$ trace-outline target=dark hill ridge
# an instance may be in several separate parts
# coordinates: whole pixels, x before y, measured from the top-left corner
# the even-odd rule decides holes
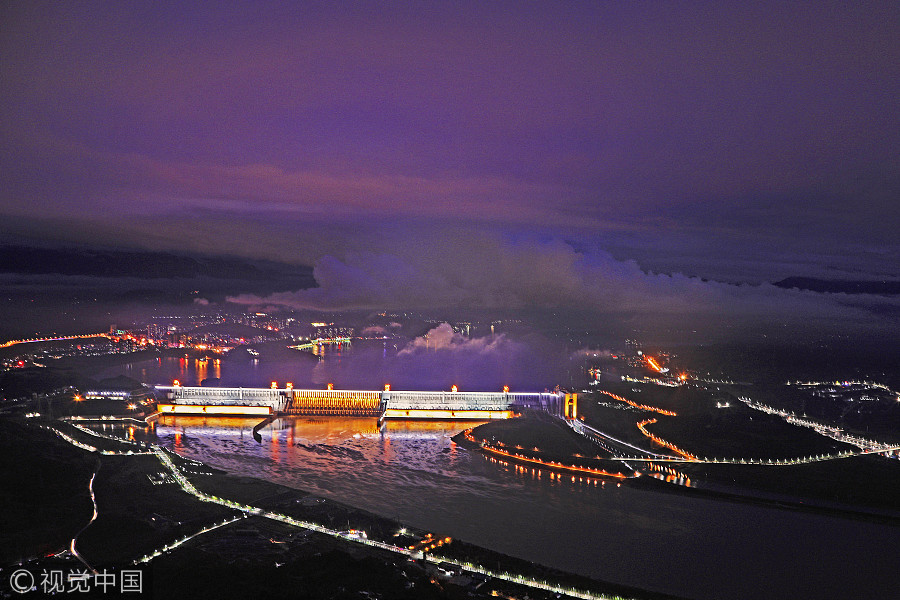
[[[774,286],[789,289],[796,289],[827,293],[864,294],[889,295],[900,295],[900,281],[876,280],[831,280],[801,277],[789,277],[773,283]]]
[[[307,277],[313,286],[312,267],[293,265],[282,265],[224,257],[196,257],[161,252],[108,250],[80,248],[52,248],[6,245],[0,247],[0,272],[34,275],[56,274],[60,275],[102,277],[133,277],[145,279],[169,279],[206,277],[222,279],[264,280],[272,277],[288,275]]]

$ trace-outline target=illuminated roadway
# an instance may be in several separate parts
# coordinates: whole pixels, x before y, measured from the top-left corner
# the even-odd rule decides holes
[[[183,490],[203,501],[218,504],[241,511],[247,515],[259,516],[354,543],[359,543],[416,559],[422,559],[435,564],[448,563],[456,566],[463,570],[537,589],[587,600],[627,600],[622,596],[592,593],[558,585],[549,582],[507,572],[497,572],[472,563],[459,561],[446,557],[442,557],[411,550],[364,537],[352,535],[313,523],[219,497],[206,494],[198,490],[180,471],[165,451],[160,446],[154,446],[153,451]],[[148,562],[167,550],[159,550],[134,562]],[[171,549],[185,542],[190,538],[185,538],[166,547]],[[214,527],[207,528],[199,533],[211,530],[228,523],[223,523]]]
[[[19,344],[36,343],[44,342],[61,341],[95,338],[98,337],[109,337],[109,335],[105,333],[97,333],[95,334],[88,334],[68,336],[38,338],[15,340],[11,340],[4,343],[0,344],[0,348],[4,348]]]
[[[639,455],[614,454],[613,458],[624,461],[664,462],[687,463],[726,464],[758,465],[765,466],[783,466],[803,464],[841,459],[870,454],[882,454],[900,451],[900,446],[891,446],[868,440],[861,440],[854,438],[858,443],[865,442],[869,445],[856,452],[848,451],[832,454],[823,454],[780,459],[742,458],[718,458],[673,456],[655,453],[628,443],[613,437],[581,421],[573,420],[566,420],[567,424],[580,434],[596,442],[598,438],[616,443],[639,452]],[[854,443],[841,439],[846,443]]]
[[[93,513],[91,518],[87,524],[80,530],[76,534],[72,539],[70,545],[70,552],[89,570],[96,574],[97,572],[78,552],[76,548],[76,541],[79,535],[89,527],[98,517],[98,513],[96,499],[93,489],[93,483],[98,472],[101,466],[101,464],[98,459],[97,467],[92,476],[89,482],[88,487],[93,506]]]
[[[671,456],[655,453],[649,451],[618,439],[587,424],[582,421],[576,420],[565,420],[565,422],[577,432],[582,435],[593,441],[597,442],[597,438],[607,441],[613,442],[637,451],[647,456],[659,459],[672,460],[676,458]],[[637,457],[627,457],[633,459]]]
[[[816,422],[806,418],[800,418],[792,413],[757,402],[745,397],[739,397],[739,400],[752,409],[779,416],[789,423],[798,426],[810,428],[822,435],[844,443],[856,446],[871,453],[880,453],[896,451],[898,447],[845,433],[841,428]]]
[[[202,492],[193,485],[174,463],[166,451],[158,445],[154,445],[147,451],[119,451],[101,450],[93,446],[78,441],[58,430],[53,429],[61,438],[85,450],[106,455],[128,455],[155,454],[181,489],[202,501],[222,505],[245,513],[240,517],[205,527],[196,533],[173,542],[135,561],[135,564],[148,562],[198,536],[231,523],[245,516],[257,516],[274,520],[293,526],[323,534],[352,543],[358,543],[415,559],[420,559],[435,564],[447,563],[466,571],[532,588],[586,600],[630,600],[622,596],[584,591],[513,573],[490,570],[480,565],[437,555],[412,550],[365,537],[352,535],[317,524]],[[82,430],[98,437],[141,448],[139,443],[109,436],[78,427]],[[92,487],[94,476],[88,486],[94,503],[94,514],[88,526],[97,518],[96,504]],[[90,569],[94,571],[75,550],[73,537],[70,551]]]
[[[491,571],[479,565],[428,554],[360,536],[355,536],[320,525],[231,500],[207,494],[197,489],[178,468],[164,449],[155,445],[148,451],[141,451],[141,444],[113,438],[79,427],[83,431],[102,437],[137,446],[139,451],[117,451],[101,450],[73,439],[59,430],[55,430],[58,435],[73,444],[86,450],[103,454],[155,454],[183,490],[204,502],[214,503],[241,511],[246,516],[258,516],[344,540],[350,543],[359,543],[411,558],[422,559],[436,564],[448,563],[468,572],[475,573],[533,588],[585,599],[625,600],[619,596],[591,593],[512,573]],[[883,444],[856,452],[847,451],[835,454],[824,454],[790,459],[686,458],[656,454],[614,438],[580,421],[567,421],[576,431],[590,438],[594,435],[640,452],[638,456],[613,456],[617,460],[630,460],[648,462],[666,462],[778,466],[800,464],[847,458],[853,456],[899,451],[900,446],[887,446]],[[206,527],[194,534],[183,538],[134,562],[147,562],[197,536],[234,522],[237,518]],[[85,530],[97,517],[96,501],[92,487],[96,470],[89,483],[89,489],[94,506],[94,513],[90,521],[79,533]],[[84,565],[93,570],[75,549],[76,535],[71,544],[71,551]]]

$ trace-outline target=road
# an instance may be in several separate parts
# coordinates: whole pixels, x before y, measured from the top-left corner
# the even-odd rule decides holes
[[[93,489],[93,484],[97,474],[101,467],[101,463],[98,457],[96,468],[89,481],[88,488],[93,506],[93,513],[91,518],[87,524],[80,530],[75,535],[72,539],[70,545],[70,551],[74,557],[78,559],[87,569],[95,574],[99,573],[77,552],[76,543],[78,536],[86,530],[98,517],[98,512],[96,498]]]

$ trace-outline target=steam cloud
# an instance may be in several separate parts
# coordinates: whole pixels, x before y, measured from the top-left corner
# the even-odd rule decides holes
[[[332,382],[342,388],[368,388],[389,382],[395,389],[447,389],[456,384],[463,390],[499,390],[505,385],[513,385],[523,389],[541,389],[559,382],[567,360],[566,355],[545,344],[535,344],[513,339],[502,334],[469,338],[454,332],[449,324],[443,323],[409,342],[393,356],[385,356],[384,352],[357,348],[339,361],[321,361],[314,367],[312,378],[317,385]]]
[[[229,298],[232,302],[254,305],[277,305],[300,309],[334,310],[351,309],[481,308],[492,309],[574,309],[599,314],[638,314],[749,320],[800,322],[816,317],[864,322],[871,320],[871,310],[897,310],[898,299],[827,294],[782,289],[771,285],[733,285],[684,276],[646,273],[633,261],[619,261],[604,252],[581,253],[562,241],[512,241],[480,234],[407,244],[396,253],[349,253],[341,260],[329,254],[318,259],[313,272],[319,287],[266,296],[243,295]]]

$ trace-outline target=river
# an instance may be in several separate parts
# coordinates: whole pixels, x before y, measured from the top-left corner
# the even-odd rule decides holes
[[[374,419],[334,418],[281,418],[261,430],[262,444],[254,441],[251,431],[258,419],[165,417],[156,425],[158,441],[181,454],[239,475],[257,477],[357,506],[408,524],[534,561],[603,580],[698,599],[731,598],[890,598],[899,582],[895,561],[900,547],[900,528],[877,523],[680,494],[650,492],[611,482],[582,481],[525,473],[454,445],[449,438],[461,429],[458,423],[390,423],[381,431]],[[133,364],[125,373],[139,370],[164,382],[162,360],[155,366]],[[187,365],[181,377],[188,381],[202,379],[195,366]]]

